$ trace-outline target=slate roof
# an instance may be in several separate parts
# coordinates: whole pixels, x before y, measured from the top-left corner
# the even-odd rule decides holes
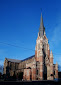
[[[6,58],[9,62],[13,62],[18,63],[25,61],[34,57],[36,56],[34,55],[25,59],[21,60],[12,59]]]
[[[20,60],[12,59],[6,58],[9,62],[13,62],[20,63],[22,61]]]

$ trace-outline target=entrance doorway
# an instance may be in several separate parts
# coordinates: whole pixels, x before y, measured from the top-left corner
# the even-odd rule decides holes
[[[22,80],[23,78],[23,72],[19,72],[18,75],[19,80]]]
[[[47,74],[48,73],[44,74],[44,80],[47,80]]]

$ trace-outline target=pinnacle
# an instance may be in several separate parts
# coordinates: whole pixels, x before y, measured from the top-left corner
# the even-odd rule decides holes
[[[53,54],[51,50],[50,57],[51,58],[53,58]]]
[[[56,64],[57,65],[58,65],[57,61]]]

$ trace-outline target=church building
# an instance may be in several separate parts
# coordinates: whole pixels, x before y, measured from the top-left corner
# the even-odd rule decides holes
[[[16,76],[17,74],[22,72],[22,76],[23,80],[33,80],[31,81],[36,80],[53,80],[54,78],[58,78],[58,64],[56,63],[57,64],[53,64],[53,55],[52,50],[50,53],[50,50],[48,40],[46,36],[45,29],[43,22],[42,13],[41,16],[41,20],[39,29],[38,36],[36,40],[35,53],[36,54],[23,60],[17,60],[13,59],[5,58],[4,65],[4,74],[8,74],[8,72],[10,76],[13,76],[15,72]]]

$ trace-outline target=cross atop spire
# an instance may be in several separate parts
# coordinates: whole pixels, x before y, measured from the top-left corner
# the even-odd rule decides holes
[[[44,28],[43,22],[42,13],[41,14],[41,19],[39,31],[39,36],[42,37],[43,37],[45,29]]]

